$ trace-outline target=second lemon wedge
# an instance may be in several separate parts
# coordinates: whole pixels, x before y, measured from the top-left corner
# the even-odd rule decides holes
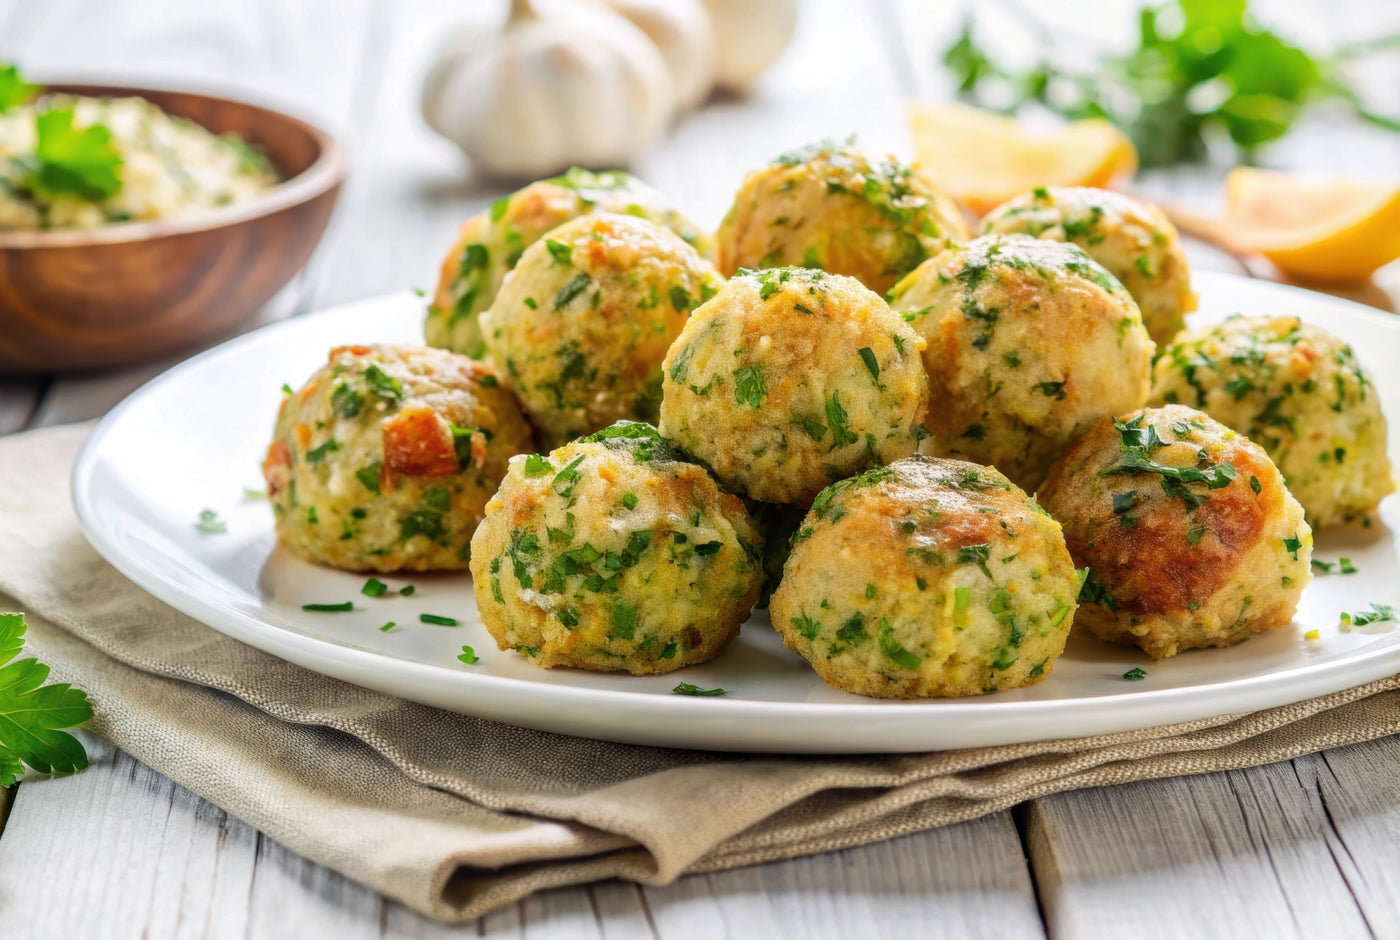
[[[1072,122],[1045,133],[1036,133],[1013,119],[962,104],[914,102],[910,107],[908,120],[918,163],[935,177],[949,193],[980,215],[1006,200],[1038,186],[1052,185],[1105,187],[1116,177],[1130,175],[1137,166],[1137,154],[1130,141],[1106,120],[1085,120]]]
[[[1378,268],[1400,257],[1400,184],[1318,177],[1237,167],[1226,179],[1226,221],[1233,241],[1241,247],[1258,252],[1269,258],[1281,271],[1302,279],[1325,283],[1350,283],[1366,280]]]

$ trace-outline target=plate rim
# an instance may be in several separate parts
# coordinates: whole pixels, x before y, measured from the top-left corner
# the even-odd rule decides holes
[[[597,689],[460,671],[450,666],[399,658],[290,630],[179,588],[148,563],[130,556],[99,520],[91,490],[103,446],[130,412],[147,396],[206,362],[267,341],[272,335],[343,314],[348,309],[417,301],[412,291],[400,291],[344,303],[260,327],[204,351],[168,369],[130,393],[100,420],[79,448],[70,479],[70,495],[83,535],[103,559],[143,590],[178,611],[235,640],[314,672],[397,698],[539,730],[625,743],[704,750],[810,754],[923,752],[935,749],[925,745],[901,749],[842,746],[811,740],[776,740],[773,733],[706,744],[715,723],[762,722],[777,730],[789,725],[820,725],[836,717],[860,721],[880,720],[904,726],[974,718],[1020,728],[1032,714],[1041,723],[1071,717],[1090,730],[1082,734],[1018,733],[988,735],[983,746],[1054,741],[1150,729],[1274,708],[1357,687],[1400,672],[1400,644],[1360,651],[1335,660],[1203,685],[1047,700],[999,701],[990,696],[927,700],[876,700],[841,703],[686,697],[620,689]],[[577,718],[548,722],[503,719],[501,708],[484,699],[527,695],[545,709],[598,704],[667,722],[695,721],[694,727],[654,734],[643,728],[600,727],[595,735],[560,729],[561,724],[580,724]],[[1208,281],[1222,279],[1334,306],[1338,312],[1394,332],[1400,348],[1400,319],[1344,298],[1224,272],[1203,271],[1194,273],[1198,293]],[[361,679],[381,673],[420,693],[407,695]],[[1245,712],[1222,711],[1220,705],[1204,705],[1219,698],[1252,700]],[[443,687],[454,689],[463,707],[445,704],[434,692]],[[1155,711],[1170,712],[1171,721],[1143,720]],[[1213,689],[1217,696],[1201,696],[1202,689]]]

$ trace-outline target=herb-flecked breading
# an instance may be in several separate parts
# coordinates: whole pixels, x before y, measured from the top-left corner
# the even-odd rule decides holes
[[[1196,298],[1190,286],[1189,267],[1175,227],[1159,208],[1116,192],[1086,187],[1042,187],[1011,200],[992,210],[982,221],[982,234],[1026,234],[1037,238],[1073,242],[1120,281],[1138,303],[1146,329],[1155,343],[1166,344],[1185,324],[1185,315],[1196,308]]]
[[[919,353],[923,342],[880,298],[853,279],[813,269],[788,267],[739,272],[715,297],[696,310],[669,351],[663,369],[661,432],[706,464],[728,488],[751,499],[804,506],[829,482],[911,454],[925,433],[922,423],[927,403],[927,383]]]
[[[502,649],[514,649],[538,665],[655,674],[713,658],[733,637],[758,596],[762,579],[762,539],[740,500],[722,490],[703,467],[691,461],[644,423],[620,423],[548,454],[516,458],[472,542],[472,571],[481,618]]]
[[[670,230],[644,219],[615,213],[595,213],[566,222],[527,250],[481,319],[488,359],[516,395],[546,444],[556,445],[623,419],[656,422],[661,396],[661,361],[693,310],[714,295],[722,282],[712,265]]]
[[[1075,245],[1017,235],[982,236],[925,262],[890,291],[890,304],[927,342],[922,356],[930,379],[931,398],[939,402],[928,422],[933,453],[997,466],[1019,485],[1033,488],[1063,449],[1098,418],[1128,412],[1145,404],[1153,347],[1135,303],[1117,279]]]
[[[1031,684],[1047,675],[1071,628],[1079,582],[1058,525],[1029,497],[995,469],[955,460],[913,456],[832,484],[819,494],[792,540],[792,551],[769,610],[788,647],[804,656],[827,682],[847,690],[881,698],[975,695]]]
[[[558,177],[539,181],[496,201],[487,211],[466,220],[443,262],[438,285],[429,309],[425,329],[428,344],[447,348],[479,358],[486,352],[478,317],[492,305],[506,275],[514,268],[527,248],[558,226],[580,216],[601,212],[619,213],[646,219],[668,228],[703,255],[710,253],[710,238],[671,206],[665,196],[623,171],[592,172],[575,166]],[[541,298],[528,298],[538,304]]]
[[[1261,448],[1203,413],[1177,404],[1098,421],[1055,465],[1037,494],[1040,502],[1062,524],[1074,563],[1087,571],[1077,624],[1102,639],[1137,646],[1157,660],[1195,647],[1231,645],[1256,632],[1290,623],[1302,590],[1310,578],[1311,531],[1280,473]]]
[[[469,540],[512,455],[533,449],[531,431],[513,398],[487,366],[456,354],[424,348],[382,345],[338,347],[301,389],[283,396],[275,432],[263,468],[280,539],[299,556],[338,568],[383,572],[402,570],[459,570],[465,568]]]
[[[872,154],[856,147],[852,138],[843,142],[824,140],[782,155],[767,166],[749,174],[716,235],[718,266],[728,276],[743,268],[757,269],[799,265],[854,277],[881,294],[899,277],[933,254],[967,239],[966,228],[955,205],[916,170],[890,156]]]
[[[1323,329],[1292,317],[1235,316],[1215,325],[1185,332],[1162,350],[1153,367],[1152,399],[1159,403],[1179,403],[1203,410],[1263,447],[1276,464],[1314,526],[1330,525],[1369,515],[1394,487],[1387,450],[1387,426],[1373,382],[1350,347]]]

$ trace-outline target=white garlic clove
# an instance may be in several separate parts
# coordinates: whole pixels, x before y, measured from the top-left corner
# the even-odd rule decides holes
[[[711,15],[717,51],[715,84],[731,90],[743,90],[762,72],[778,60],[792,38],[797,18],[797,0],[702,0]]]
[[[574,164],[596,168],[622,165],[657,140],[676,112],[676,94],[671,76],[657,47],[629,20],[599,5],[576,2],[536,3],[514,0],[510,16],[501,30],[464,29],[447,41],[424,81],[422,101],[425,120],[437,131],[460,146],[481,173],[501,177],[544,176]]]
[[[710,15],[700,0],[600,0],[625,17],[645,33],[658,48],[666,62],[676,88],[680,108],[690,108],[703,101],[713,87],[717,57],[714,33]]]

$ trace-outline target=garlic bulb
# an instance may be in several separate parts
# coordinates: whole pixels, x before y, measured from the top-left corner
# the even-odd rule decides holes
[[[441,51],[424,81],[422,105],[429,126],[459,145],[485,174],[508,177],[538,177],[575,165],[598,167],[619,166],[656,141],[676,112],[676,95],[669,71],[657,47],[629,20],[601,6],[576,2],[544,4],[534,0],[511,0],[509,16],[500,32],[473,30],[457,33]]]
[[[693,107],[707,96],[714,83],[716,56],[714,33],[709,14],[700,0],[602,0],[606,5],[625,17],[644,32],[660,51],[671,73],[681,109]]]
[[[779,58],[792,38],[797,18],[797,0],[703,0],[711,16],[717,50],[716,83],[722,87],[741,91]]]

